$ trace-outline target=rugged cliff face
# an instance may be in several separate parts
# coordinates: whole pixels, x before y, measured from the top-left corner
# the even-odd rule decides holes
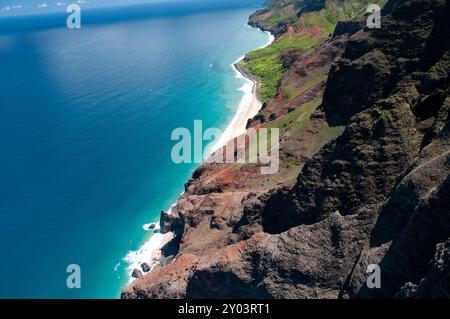
[[[250,127],[279,127],[281,132],[280,147],[281,164],[279,174],[261,175],[257,164],[205,164],[197,170],[170,216],[162,215],[163,231],[174,231],[178,236],[163,249],[167,258],[157,268],[125,289],[122,298],[401,298],[450,298],[449,246],[450,238],[450,123],[449,119],[450,21],[450,2],[443,0],[413,0],[409,1],[388,1],[384,10],[381,29],[368,29],[358,22],[339,23],[332,35],[311,48],[289,50],[279,55],[285,71],[277,86],[277,93],[249,123]],[[306,14],[323,9],[321,1],[288,1],[289,12],[285,30],[276,31],[280,37],[289,36],[293,25]],[[381,271],[381,288],[369,289],[366,284],[367,269],[370,264],[379,264]],[[268,12],[280,9],[275,4],[251,17],[252,21],[267,21]]]

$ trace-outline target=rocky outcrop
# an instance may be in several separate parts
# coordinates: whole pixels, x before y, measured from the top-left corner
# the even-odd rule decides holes
[[[132,277],[138,279],[138,278],[142,278],[143,277],[143,273],[138,269],[134,269],[132,273]]]
[[[287,70],[277,94],[249,124],[256,128],[269,126],[282,128],[280,143],[281,166],[278,174],[262,176],[256,164],[205,164],[197,170],[171,215],[163,214],[161,224],[164,231],[175,231],[175,257],[170,263],[154,269],[125,289],[123,298],[449,298],[450,196],[450,100],[449,96],[450,43],[441,30],[448,30],[450,4],[443,0],[413,0],[409,1],[389,1],[386,6],[382,29],[363,29],[355,32],[353,25],[311,50],[286,52],[281,58]],[[381,272],[381,288],[371,288],[366,285],[369,265],[379,265]],[[286,96],[286,87],[296,91],[296,96]]]
[[[147,263],[142,263],[141,266],[142,271],[145,273],[145,272],[149,272],[151,269],[150,265]]]
[[[450,239],[445,242],[437,245],[434,257],[429,264],[426,275],[417,286],[411,283],[404,285],[409,288],[402,288],[402,291],[396,296],[400,298],[413,298],[418,299],[422,298],[435,299],[450,299]],[[408,289],[408,292],[404,291]]]
[[[164,211],[161,211],[160,218],[160,230],[162,234],[166,234],[167,233],[172,232],[176,234],[181,234],[183,230],[184,226],[183,220],[179,214],[173,213],[168,213]]]
[[[361,30],[364,26],[364,21],[355,21],[349,20],[351,21],[342,21],[338,22],[334,31],[333,36],[334,37],[341,36],[339,35],[345,34],[349,34],[350,36],[356,33]]]
[[[266,11],[259,11],[252,15],[249,20],[248,25],[252,26],[253,27],[259,28],[264,31],[267,31],[271,33],[277,37],[283,34],[287,31],[287,27],[286,23],[282,22],[276,23],[275,25],[263,23],[262,21],[258,21],[258,16],[270,14],[270,11],[264,10]]]
[[[269,0],[267,8],[258,11],[251,15],[249,19],[249,25],[272,33],[277,37],[282,35],[288,31],[288,27],[295,22],[302,14],[323,10],[326,6],[326,0],[285,0],[281,1],[277,0]]]

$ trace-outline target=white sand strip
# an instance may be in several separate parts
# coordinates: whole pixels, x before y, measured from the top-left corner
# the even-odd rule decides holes
[[[263,105],[259,100],[257,94],[258,83],[239,71],[236,67],[237,64],[243,60],[246,56],[242,56],[231,65],[232,69],[236,72],[236,78],[245,79],[246,83],[238,90],[244,91],[244,95],[241,100],[236,113],[228,127],[225,130],[218,141],[211,147],[210,153],[213,153],[226,145],[231,140],[245,133],[248,120],[257,115]],[[270,45],[276,38],[268,32],[266,32],[269,36],[269,42],[257,49],[265,48]]]

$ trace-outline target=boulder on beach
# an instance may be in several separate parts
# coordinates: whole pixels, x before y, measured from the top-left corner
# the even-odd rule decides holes
[[[183,232],[184,226],[184,221],[180,216],[179,212],[177,211],[172,211],[170,214],[164,211],[161,211],[160,217],[160,221],[161,233],[164,234],[171,232],[173,232],[176,234],[180,234]]]
[[[134,269],[132,273],[132,277],[137,279],[143,277],[143,273],[138,269]]]
[[[151,269],[150,265],[149,264],[144,262],[144,263],[141,264],[142,271],[145,273],[145,272],[149,272]]]

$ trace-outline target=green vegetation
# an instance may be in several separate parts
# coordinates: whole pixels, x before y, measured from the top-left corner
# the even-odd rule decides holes
[[[298,96],[298,89],[288,86],[284,86],[280,88],[282,92],[288,99],[288,101],[290,101],[296,97]]]
[[[281,10],[274,10],[274,11],[271,15],[271,16],[266,19],[265,18],[265,23],[271,26],[275,26],[284,21],[285,21],[286,17],[285,16]]]
[[[321,41],[317,39],[303,38],[296,38],[290,39],[287,37],[283,37],[275,42],[270,46],[260,50],[254,51],[247,55],[245,60],[241,62],[241,66],[244,70],[257,78],[260,82],[259,94],[262,101],[266,101],[274,96],[278,86],[278,82],[286,71],[280,59],[280,54],[287,51],[297,49],[305,49],[313,47]]]
[[[297,167],[301,166],[302,164],[299,160],[293,157],[289,156],[285,154],[280,154],[280,160],[283,165],[289,168],[290,167],[292,166]]]
[[[317,108],[321,103],[321,99],[316,99],[305,104],[297,108],[291,112],[269,123],[267,127],[270,128],[280,128],[280,134],[282,134],[289,129],[291,131],[295,134],[300,132],[308,125],[309,119],[311,115]]]
[[[301,49],[306,50],[318,45],[332,33],[338,21],[351,19],[363,15],[366,11],[369,4],[378,4],[383,7],[387,0],[326,0],[323,9],[319,11],[315,11],[303,14],[299,19],[297,16],[297,12],[304,8],[308,10],[316,4],[314,1],[306,0],[272,0],[269,5],[269,9],[260,11],[253,19],[266,27],[273,28],[282,23],[291,27],[290,33],[284,35],[268,47],[250,53],[241,64],[242,69],[252,75],[260,81],[259,95],[263,102],[268,100],[276,94],[279,82],[286,71],[280,59],[281,54],[288,51]],[[288,96],[293,92],[287,92]]]
[[[319,1],[309,0],[271,0],[267,10],[262,10],[256,19],[260,24],[269,27],[275,27],[280,23],[290,24],[295,23],[296,17],[296,13],[303,9],[307,12],[317,9]],[[381,7],[384,6],[387,0],[325,0],[323,8],[332,15],[336,20],[347,20],[364,15],[369,4],[377,4]]]
[[[277,27],[280,23],[287,24],[293,24],[298,19],[297,14],[299,6],[295,3],[299,1],[293,0],[295,1],[289,0],[285,1],[273,0],[267,9],[257,12],[255,19],[259,23],[267,28],[273,28]]]
[[[264,126],[268,129],[267,134],[267,147],[269,151],[271,148],[271,128],[279,128],[280,136],[284,134],[287,130],[289,130],[296,134],[302,131],[306,127],[309,122],[309,119],[311,115],[317,108],[321,103],[321,99],[317,99],[312,101],[311,101],[280,117],[273,121],[269,122],[267,126]],[[248,149],[253,151],[255,154],[260,155],[259,144],[259,140],[260,136],[257,136],[256,140],[255,140],[249,145]],[[241,165],[235,169],[238,171],[243,167]],[[248,152],[246,155],[246,160],[249,161]],[[294,163],[289,163],[295,166]]]
[[[287,134],[298,135],[305,129],[306,129],[310,122],[310,117],[314,112],[322,103],[322,99],[315,99],[276,119],[276,120],[269,122],[265,127],[268,129],[267,144],[269,150],[271,146],[271,128],[280,128],[280,136]],[[343,133],[345,126],[329,127],[326,123],[325,125],[318,134],[314,143],[314,147],[318,149],[330,141]],[[299,169],[302,165],[301,161],[295,158],[282,153],[280,155],[280,160],[284,167],[295,169]],[[254,149],[259,156],[258,143],[258,139],[249,146],[249,149]],[[241,170],[246,164],[241,164],[234,170],[237,172]]]
[[[315,144],[317,148],[321,147],[330,141],[341,135],[344,131],[345,127],[343,126],[331,127],[327,125],[321,129],[316,138]]]
[[[315,110],[321,105],[322,101],[321,99],[316,99],[297,108],[293,111],[269,123],[267,127],[270,128],[280,128],[280,136],[287,131],[293,135],[298,135],[307,127],[310,122],[310,117]],[[345,127],[341,126],[331,127],[326,124],[318,134],[315,143],[316,147],[321,147],[330,141],[343,133]],[[269,131],[269,139],[270,137],[270,129]]]
[[[329,13],[324,10],[318,12],[305,14],[294,27],[299,30],[292,35],[285,35],[278,39],[268,47],[254,51],[248,54],[240,66],[247,72],[258,79],[260,82],[259,94],[262,101],[266,101],[274,96],[278,87],[278,83],[286,71],[280,58],[281,54],[288,51],[301,49],[306,50],[311,48],[321,43],[335,27],[336,19]]]
[[[300,27],[310,27],[310,28],[319,26],[323,30],[325,35],[327,35],[333,32],[336,25],[338,21],[338,19],[336,15],[333,11],[329,10],[321,10],[321,11],[313,13],[304,14],[297,24]]]
[[[386,4],[387,0],[347,0],[341,1],[331,0],[327,0],[325,6],[330,10],[331,10],[337,14],[340,20],[347,20],[352,19],[356,17],[359,17],[365,14],[367,9],[370,4],[378,4],[381,8]]]

